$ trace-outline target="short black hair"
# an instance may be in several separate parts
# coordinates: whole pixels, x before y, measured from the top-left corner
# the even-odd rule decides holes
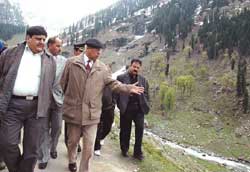
[[[40,26],[32,26],[28,28],[26,32],[26,35],[32,37],[34,35],[43,35],[47,37],[47,33],[44,27]]]
[[[141,60],[137,58],[133,58],[131,61],[131,65],[134,63],[139,63],[141,67],[142,65],[142,61]]]

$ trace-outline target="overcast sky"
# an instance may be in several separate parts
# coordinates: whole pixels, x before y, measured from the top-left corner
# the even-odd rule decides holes
[[[91,14],[101,9],[103,9],[118,1],[119,0],[8,0],[11,2],[19,3],[25,20],[29,25],[43,25],[47,30],[50,36],[57,34],[60,30],[60,29],[73,23],[80,19],[84,16]]]

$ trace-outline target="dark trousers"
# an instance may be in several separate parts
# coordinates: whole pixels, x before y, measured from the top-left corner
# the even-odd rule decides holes
[[[3,162],[3,154],[1,150],[1,146],[0,148],[0,163]]]
[[[37,114],[37,106],[38,100],[32,100],[18,99],[12,98],[9,104],[6,114],[5,114],[1,125],[0,134],[0,140],[3,156],[9,172],[33,172],[35,167],[38,155],[38,152],[40,141],[42,124],[44,123],[43,118],[36,118]],[[18,144],[20,143],[20,136],[22,127],[23,129],[23,154],[21,154]]]
[[[98,125],[97,133],[95,143],[95,150],[100,150],[101,148],[101,146],[100,141],[104,139],[109,133],[111,131],[113,120],[114,122],[114,109],[112,108],[113,109],[104,110],[101,115],[100,123]]]
[[[64,121],[64,141],[67,148],[68,138],[67,132],[68,128],[67,123]]]
[[[134,151],[134,155],[141,155],[142,153],[142,144],[144,125],[144,115],[139,109],[129,108],[128,108],[124,114],[121,114],[120,119],[120,147],[123,152],[128,152],[129,148],[130,139],[131,133],[132,121],[134,122],[135,126],[135,138]]]

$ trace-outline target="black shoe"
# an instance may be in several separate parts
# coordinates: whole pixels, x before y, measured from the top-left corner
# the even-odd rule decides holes
[[[0,170],[4,170],[6,167],[5,163],[1,161],[0,164]]]
[[[52,159],[56,159],[57,157],[57,152],[56,151],[54,152],[50,152],[50,155]]]
[[[144,156],[141,152],[141,154],[134,154],[133,157],[138,160],[140,161],[144,160]]]
[[[78,145],[77,152],[80,153],[81,151],[81,147],[82,146]]]
[[[128,155],[127,151],[121,151],[122,156],[124,157],[128,157]]]
[[[77,167],[76,163],[70,163],[69,165],[68,163],[68,168],[70,171],[71,172],[76,172],[77,171]]]
[[[39,163],[38,166],[39,169],[45,169],[46,168],[48,163],[46,162],[44,163]]]

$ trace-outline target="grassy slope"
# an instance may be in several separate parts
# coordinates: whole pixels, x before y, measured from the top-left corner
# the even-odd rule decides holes
[[[167,116],[163,117],[155,114],[161,114],[159,111],[159,97],[157,96],[153,97],[153,109],[147,118],[150,122],[150,124],[154,131],[160,134],[167,139],[182,143],[199,147],[206,150],[214,152],[222,156],[239,158],[237,157],[243,157],[248,160],[250,156],[249,147],[249,138],[246,136],[240,137],[236,137],[235,131],[241,124],[240,114],[236,115],[235,109],[236,105],[234,84],[236,77],[235,72],[230,71],[229,60],[225,58],[221,61],[209,62],[205,59],[200,59],[192,58],[187,60],[183,55],[183,53],[178,53],[171,61],[171,68],[175,70],[174,74],[169,73],[174,78],[179,75],[192,74],[196,80],[196,86],[191,96],[181,96],[177,90],[177,95],[176,108],[171,112],[167,112]],[[221,87],[228,84],[222,79],[225,74],[229,76],[233,81],[230,86],[232,91],[220,92],[216,95],[215,94]],[[152,83],[159,83],[163,80],[154,76],[154,72],[148,75]],[[205,68],[206,72],[201,74],[201,68]],[[171,83],[168,77],[168,83]]]
[[[146,136],[145,135],[143,142],[143,147],[144,153],[146,158],[142,162],[138,161],[133,161],[138,167],[138,172],[205,172],[203,171],[210,172],[229,172],[230,170],[224,167],[217,164],[197,159],[190,156],[184,155],[182,151],[172,149],[167,146],[162,146],[157,143],[153,138]],[[109,136],[113,141],[114,146],[119,147],[118,141],[119,139],[118,132],[119,132],[118,128],[113,128],[111,133]],[[129,152],[130,156],[131,154],[132,156],[133,152],[132,146],[134,142],[134,138],[133,136],[131,142],[131,148]],[[115,122],[119,124],[119,119],[115,117]],[[132,133],[133,135],[134,136],[134,133]]]

